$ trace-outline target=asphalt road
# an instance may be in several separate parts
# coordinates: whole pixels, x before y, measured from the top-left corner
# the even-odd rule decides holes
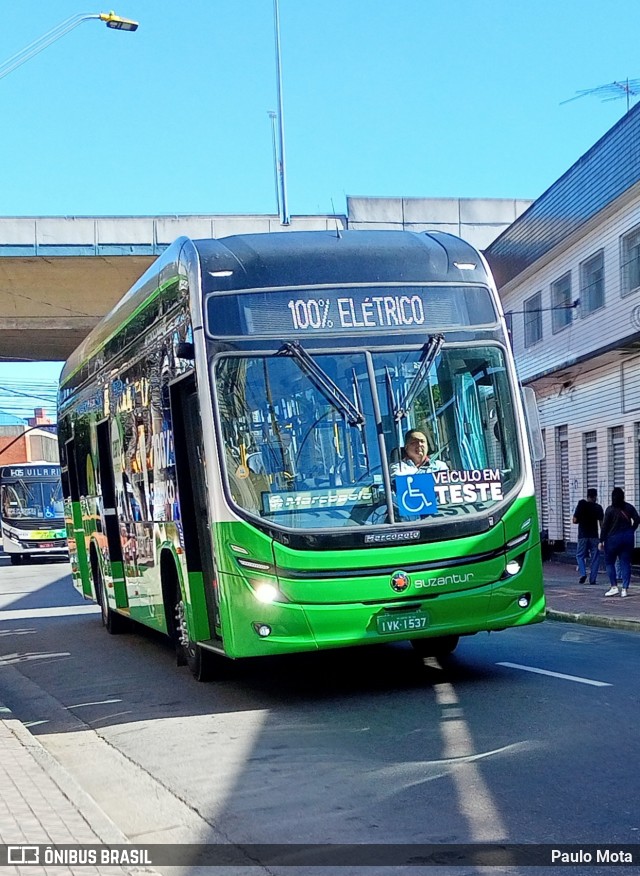
[[[71,586],[68,565],[61,563],[11,567],[0,557],[0,697],[74,776],[129,838],[138,842],[319,843],[515,843],[620,845],[640,842],[640,811],[637,790],[639,675],[637,634],[550,622],[526,628],[466,638],[447,663],[423,662],[405,644],[239,663],[223,680],[205,685],[194,682],[186,668],[177,668],[171,648],[162,637],[141,630],[115,637],[105,633],[96,608],[84,603]],[[473,868],[436,868],[426,872],[477,873]],[[613,867],[590,866],[590,874],[609,873]]]

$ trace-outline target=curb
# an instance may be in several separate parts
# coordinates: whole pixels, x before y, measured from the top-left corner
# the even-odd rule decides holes
[[[19,742],[29,753],[54,783],[69,802],[79,813],[103,844],[108,846],[117,845],[131,845],[131,841],[117,826],[75,779],[13,714],[10,709],[0,701],[0,719]],[[151,875],[159,872],[151,868],[121,866],[121,870],[133,876]]]
[[[638,633],[640,633],[640,621],[631,619],[610,618],[588,613],[573,613],[546,608],[546,619],[570,623],[575,623],[590,626],[613,629],[618,629]]]

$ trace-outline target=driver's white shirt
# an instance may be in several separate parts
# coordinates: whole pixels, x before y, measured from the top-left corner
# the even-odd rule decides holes
[[[390,467],[390,472],[391,476],[402,475],[408,475],[422,473],[428,473],[443,470],[448,470],[448,466],[444,461],[437,459],[430,459],[428,463],[424,463],[418,467],[413,460],[407,458],[400,461],[401,462],[392,463]]]

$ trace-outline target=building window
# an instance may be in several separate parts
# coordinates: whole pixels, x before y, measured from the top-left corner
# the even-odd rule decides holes
[[[621,293],[623,296],[633,293],[640,285],[640,226],[621,238]]]
[[[558,493],[560,500],[560,519],[557,526],[558,530],[562,533],[561,538],[567,543],[571,538],[571,515],[569,463],[569,450],[568,425],[556,426],[556,481]]]
[[[598,458],[597,435],[596,431],[590,431],[583,434],[583,462],[584,468],[583,475],[585,487],[585,494],[588,489],[598,489]]]
[[[524,346],[529,347],[539,342],[542,338],[542,331],[541,292],[539,292],[524,301]]]
[[[618,487],[625,488],[626,473],[625,470],[625,458],[624,427],[620,425],[608,429],[609,445],[609,470],[610,488]]]
[[[571,273],[569,272],[551,284],[552,329],[555,334],[560,331],[572,323],[571,277]]]
[[[580,309],[582,317],[588,315],[604,306],[604,251],[601,250],[580,264]]]

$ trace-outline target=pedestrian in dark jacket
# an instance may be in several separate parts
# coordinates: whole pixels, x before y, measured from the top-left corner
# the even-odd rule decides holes
[[[606,592],[605,596],[616,596],[619,592],[621,597],[626,597],[630,581],[631,569],[631,561],[634,544],[634,533],[640,523],[640,516],[634,506],[625,501],[625,495],[622,488],[616,487],[612,490],[611,505],[607,507],[601,529],[601,539],[600,548],[604,550],[606,568],[611,588]],[[622,578],[620,592],[616,581],[616,559],[619,559],[620,569]]]
[[[599,527],[602,523],[604,514],[603,508],[597,501],[597,490],[590,487],[587,491],[587,498],[579,501],[573,514],[573,523],[578,525],[578,537],[576,558],[580,575],[579,583],[584,584],[587,579],[586,560],[588,555],[590,560],[589,584],[595,584],[600,564],[601,554],[599,548]]]

